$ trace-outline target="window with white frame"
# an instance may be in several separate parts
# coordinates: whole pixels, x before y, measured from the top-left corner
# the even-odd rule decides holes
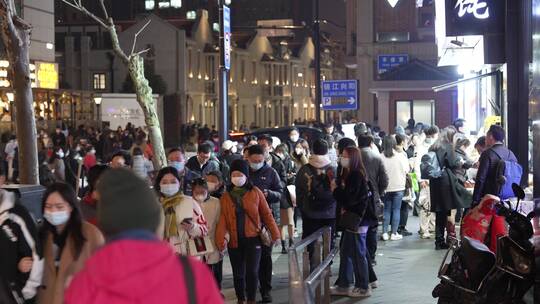
[[[95,73],[93,76],[93,86],[94,90],[105,90],[106,88],[106,74],[104,73]]]

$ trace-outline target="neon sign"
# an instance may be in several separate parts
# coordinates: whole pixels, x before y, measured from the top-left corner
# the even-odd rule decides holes
[[[473,14],[475,18],[480,19],[486,19],[490,17],[488,4],[486,2],[479,0],[458,0],[456,4],[455,9],[459,7],[458,16],[461,18],[468,14]]]

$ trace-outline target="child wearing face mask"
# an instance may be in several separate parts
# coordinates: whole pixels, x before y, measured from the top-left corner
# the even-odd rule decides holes
[[[208,187],[208,191],[210,196],[220,199],[223,195],[223,194],[225,190],[224,184],[225,185],[222,173],[219,171],[211,171],[213,172],[209,172],[205,177],[206,182],[207,180]]]
[[[64,290],[69,284],[75,274],[83,269],[86,262],[98,248],[104,244],[104,238],[101,232],[93,225],[83,220],[78,205],[77,199],[74,191],[69,185],[62,183],[55,183],[47,188],[43,197],[42,211],[45,220],[40,232],[40,237],[43,248],[44,264],[42,286],[38,292],[38,303],[64,304]]]
[[[208,233],[207,224],[200,205],[191,196],[185,196],[180,189],[180,178],[177,170],[173,167],[165,167],[159,171],[155,181],[154,188],[158,193],[159,200],[163,207],[165,218],[164,239],[170,243],[178,254],[183,255],[188,255],[188,242],[190,238],[197,238],[206,236]]]
[[[215,234],[218,221],[220,216],[221,208],[219,199],[209,195],[209,184],[205,179],[200,178],[193,180],[191,185],[194,199],[201,207],[202,211],[207,223],[208,235],[214,244],[215,248]],[[204,256],[203,255],[203,260],[209,267],[213,274],[219,289],[221,289],[222,274],[223,258],[223,254],[217,250]]]

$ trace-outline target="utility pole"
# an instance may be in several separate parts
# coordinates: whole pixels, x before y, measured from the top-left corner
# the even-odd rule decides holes
[[[314,31],[313,35],[314,39],[315,49],[315,118],[317,122],[322,122],[321,119],[321,53],[320,30],[319,7],[319,0],[315,0],[314,3],[315,7],[314,10],[315,12],[313,29]]]
[[[219,39],[220,43],[220,47],[219,90],[219,136],[221,144],[228,139],[229,134],[228,133],[228,70],[230,67],[230,9],[224,4],[225,0],[218,0],[219,9],[219,13],[220,35]]]

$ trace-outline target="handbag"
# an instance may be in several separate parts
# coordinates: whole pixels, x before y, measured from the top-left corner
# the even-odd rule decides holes
[[[271,247],[272,243],[273,243],[270,231],[267,228],[261,221],[261,228],[259,228],[259,230],[258,235],[261,240],[262,244],[267,247]],[[247,215],[249,220],[256,226],[256,223],[245,209],[244,210],[245,214]]]

